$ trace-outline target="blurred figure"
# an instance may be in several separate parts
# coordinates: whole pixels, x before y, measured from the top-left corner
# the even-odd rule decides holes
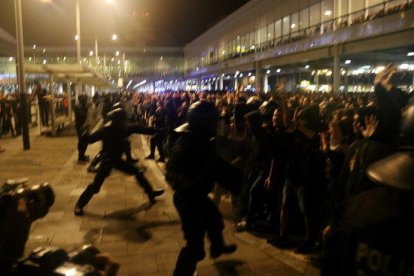
[[[216,205],[207,195],[213,190],[216,181],[234,193],[238,193],[240,182],[242,177],[240,172],[225,161],[216,153],[212,139],[215,135],[216,124],[220,116],[214,105],[210,102],[200,101],[192,105],[188,112],[187,123],[176,129],[181,135],[174,145],[173,150],[167,164],[166,179],[174,190],[174,204],[180,216],[186,244],[179,254],[173,276],[192,276],[195,272],[197,263],[205,258],[204,245],[204,240],[206,233],[211,243],[210,250],[210,257],[216,258],[223,254],[232,253],[237,249],[237,245],[226,245],[222,233],[224,226],[223,219]]]
[[[379,185],[371,189],[348,198],[338,210],[336,220],[324,230],[324,236],[325,242],[322,275],[409,275],[413,272],[414,262],[412,251],[414,227],[412,222],[414,217],[414,105],[413,102],[404,114],[401,127],[399,152],[376,162],[368,167],[367,174],[370,179]]]
[[[78,99],[78,104],[74,107],[75,119],[75,128],[77,132],[78,138],[78,162],[85,162],[89,161],[89,156],[86,156],[85,154],[88,144],[88,139],[90,124],[90,118],[88,118],[88,109],[89,111],[88,99],[86,95],[80,95]]]

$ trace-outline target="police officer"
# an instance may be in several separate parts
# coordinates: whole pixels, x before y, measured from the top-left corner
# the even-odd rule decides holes
[[[163,194],[163,190],[154,191],[142,171],[131,164],[121,159],[121,157],[125,149],[125,139],[133,133],[147,134],[151,134],[155,131],[151,128],[144,127],[134,124],[127,124],[127,113],[120,108],[110,111],[108,115],[111,120],[99,130],[88,137],[88,142],[93,143],[102,140],[103,144],[102,151],[102,161],[94,180],[81,195],[76,204],[74,212],[76,216],[83,215],[83,209],[94,195],[94,194],[98,193],[104,181],[110,174],[113,167],[128,174],[135,175],[136,179],[141,187],[144,189],[148,196],[151,204],[155,204],[155,198]]]
[[[126,160],[131,163],[136,163],[140,160],[137,159],[133,159],[132,157],[131,150],[131,144],[129,140],[129,137],[126,137],[124,143],[124,152],[126,156]],[[97,172],[97,165],[101,162],[103,157],[102,152],[101,150],[94,158],[89,165],[87,169],[88,172],[92,173]],[[99,122],[95,129],[98,129],[103,125],[101,124],[105,124],[112,119],[109,117],[107,113],[104,118]],[[118,102],[113,105],[113,110],[120,108],[123,109],[122,103]]]
[[[207,233],[211,243],[210,256],[216,258],[223,254],[232,253],[237,249],[237,245],[225,245],[222,233],[224,226],[221,214],[214,203],[208,196],[216,182],[235,193],[239,192],[239,184],[242,178],[241,173],[221,158],[216,152],[212,138],[215,134],[216,124],[220,116],[213,103],[201,101],[193,104],[188,111],[186,123],[175,130],[181,134],[176,142],[166,166],[167,170],[166,178],[174,190],[174,204],[180,216],[186,244],[179,254],[174,273],[181,276],[193,275],[196,269],[197,262],[205,258],[204,245],[204,238]]]
[[[351,197],[343,205],[338,216],[339,220],[324,231],[325,241],[324,257],[322,275],[414,275],[414,258],[411,250],[414,244],[414,228],[413,224],[414,214],[414,103],[412,103],[403,115],[399,141],[400,151],[369,166],[367,171],[368,177],[379,185],[374,188]]]

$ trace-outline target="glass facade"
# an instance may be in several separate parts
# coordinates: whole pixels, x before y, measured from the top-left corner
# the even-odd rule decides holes
[[[242,55],[264,50],[285,43],[291,42],[306,36],[322,34],[359,23],[382,16],[393,9],[397,9],[414,0],[323,0],[301,10],[286,16],[280,17],[274,17],[272,13],[266,14],[261,18],[257,18],[256,23],[248,22],[232,34],[220,39],[215,43],[225,45],[220,47],[213,47],[212,54],[216,58],[207,60],[209,61],[203,65],[210,65],[231,58],[238,57]],[[189,63],[188,58],[186,61],[187,70],[193,70],[202,65],[201,59],[201,55],[194,58],[198,61]]]

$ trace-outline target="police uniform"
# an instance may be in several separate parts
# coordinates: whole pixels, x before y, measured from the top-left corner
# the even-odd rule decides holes
[[[414,275],[414,255],[412,251],[414,243],[414,118],[414,102],[407,109],[403,116],[399,138],[399,152],[378,161],[368,167],[367,174],[369,178],[380,186],[348,198],[344,204],[339,210],[337,222],[332,225],[332,233],[326,236],[322,274],[323,275]]]
[[[133,133],[146,134],[153,134],[154,130],[153,128],[142,127],[135,124],[126,124],[126,113],[121,109],[115,109],[111,115],[112,121],[99,130],[88,137],[88,142],[93,143],[102,140],[103,144],[102,151],[102,161],[94,180],[81,195],[75,207],[75,215],[83,215],[83,209],[94,195],[94,194],[98,193],[104,181],[110,174],[113,167],[128,174],[135,175],[136,179],[141,187],[146,191],[151,203],[155,203],[155,197],[162,194],[164,190],[154,191],[142,171],[131,164],[123,160],[121,157],[125,150],[124,145],[125,139]]]
[[[205,258],[204,245],[204,238],[207,233],[211,243],[210,252],[211,257],[215,258],[224,253],[230,253],[236,251],[236,246],[225,246],[222,233],[224,226],[222,217],[217,207],[208,195],[213,189],[215,182],[217,182],[234,193],[238,192],[241,176],[240,172],[225,161],[218,155],[208,133],[203,133],[203,126],[187,123],[184,127],[188,127],[174,145],[170,159],[168,160],[166,178],[174,190],[174,204],[180,216],[186,244],[179,254],[174,274],[182,276],[191,275],[195,272],[197,262]],[[211,110],[215,107],[206,102],[200,102],[190,107],[188,118],[192,116],[195,109],[207,107],[205,111]],[[199,127],[200,132],[194,129]]]

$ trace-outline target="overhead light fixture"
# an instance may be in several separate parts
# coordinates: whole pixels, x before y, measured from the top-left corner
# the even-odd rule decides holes
[[[279,68],[275,71],[278,73],[282,72],[281,71],[281,69]]]
[[[332,15],[332,11],[330,10],[326,10],[324,14],[326,16],[331,16]]]
[[[36,44],[33,45],[33,50],[37,49],[36,48]]]
[[[117,56],[119,56],[120,52],[118,51],[116,51],[115,54]]]
[[[414,52],[408,52],[407,56],[411,56],[409,57],[414,56]]]
[[[249,78],[252,74],[250,71],[248,74]]]
[[[90,51],[89,54],[89,56],[93,56],[94,52],[92,51]]]
[[[291,25],[291,29],[294,29],[296,26],[296,24],[294,23],[292,24]]]
[[[79,39],[79,35],[75,35],[74,39],[77,40]]]
[[[9,57],[9,60],[10,62],[13,61],[13,57]]]
[[[309,69],[310,67],[311,66],[307,65],[306,64],[305,69]]]
[[[345,64],[350,64],[351,62],[351,60],[345,60]]]
[[[270,74],[271,72],[271,70],[267,70],[266,73],[266,74]]]

